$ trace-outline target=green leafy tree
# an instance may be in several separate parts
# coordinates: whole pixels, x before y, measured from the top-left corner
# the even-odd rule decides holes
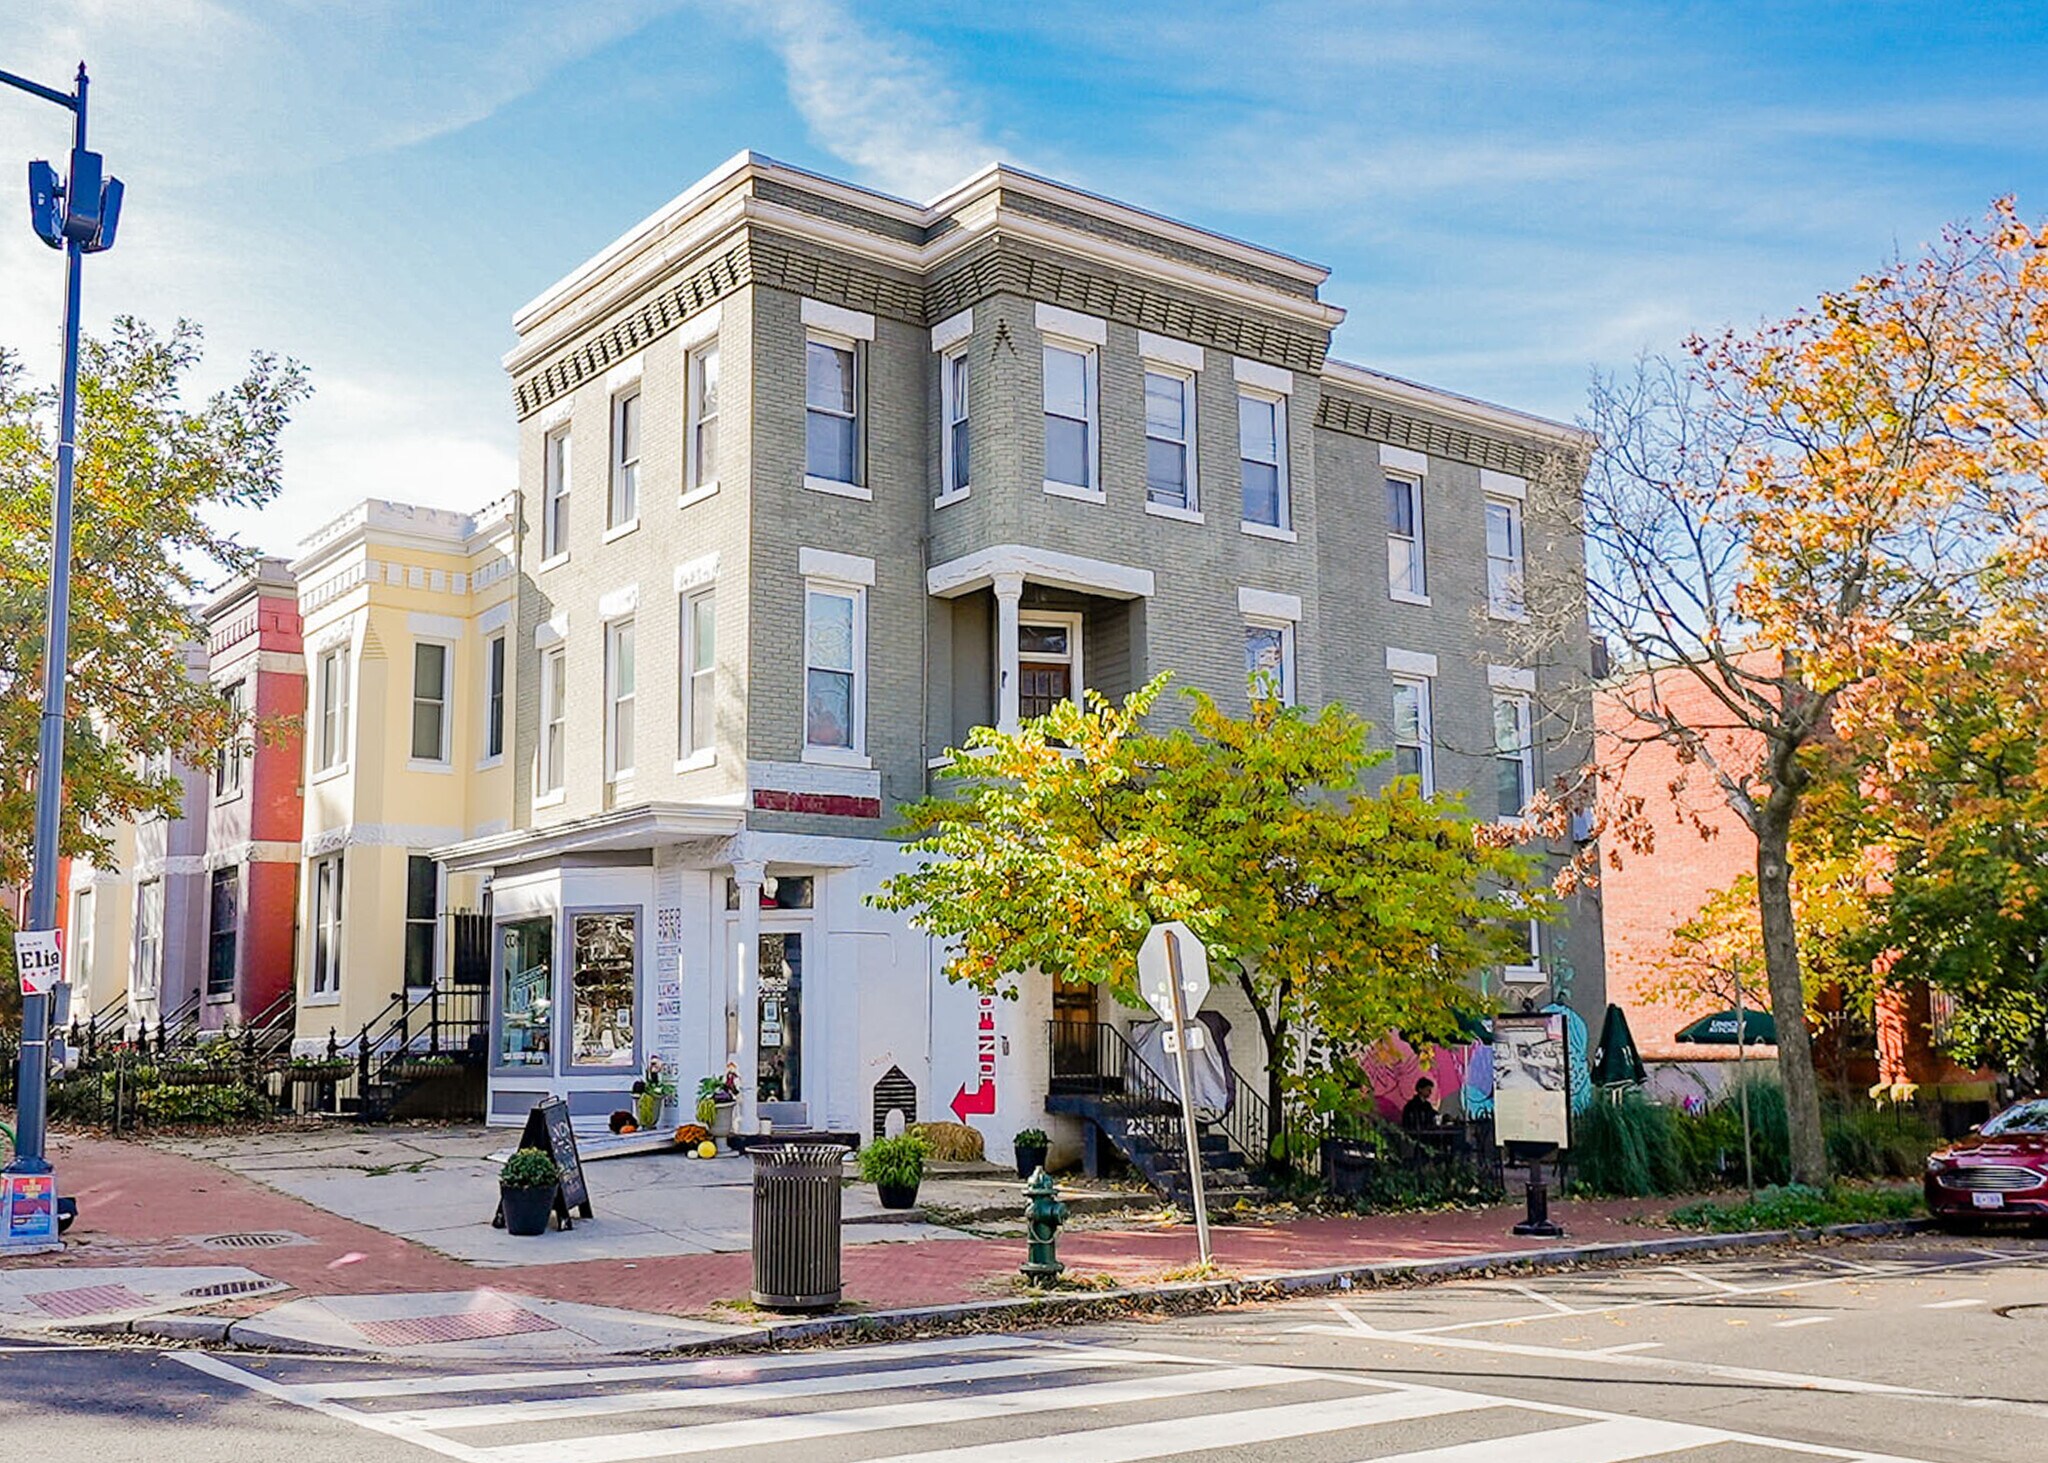
[[[1092,695],[1086,708],[1068,703],[1013,733],[979,727],[944,774],[958,795],[928,798],[907,810],[918,866],[888,880],[873,902],[903,912],[951,949],[948,976],[1013,998],[1027,972],[1094,983],[1134,1002],[1137,950],[1153,922],[1180,918],[1205,939],[1212,967],[1237,984],[1256,1016],[1268,1069],[1269,1140],[1279,1134],[1293,1035],[1314,1028],[1342,1045],[1367,1043],[1396,1028],[1419,1040],[1450,1040],[1478,1003],[1476,974],[1511,957],[1532,913],[1547,915],[1549,897],[1532,883],[1532,863],[1491,826],[1468,820],[1453,799],[1424,797],[1412,778],[1366,793],[1359,776],[1386,755],[1366,749],[1367,724],[1335,705],[1313,714],[1259,694],[1245,718],[1230,717],[1199,692],[1190,692],[1191,726],[1162,734],[1144,725],[1168,678],[1161,676],[1117,705]]]
[[[249,564],[250,552],[208,521],[221,508],[260,506],[277,494],[281,473],[280,433],[307,388],[299,365],[258,354],[240,380],[194,409],[182,402],[183,381],[201,359],[201,332],[183,321],[165,335],[123,316],[106,339],[87,340],[82,350],[74,505],[73,598],[61,850],[67,855],[108,859],[107,826],[153,813],[176,814],[178,786],[161,759],[204,761],[230,736],[258,736],[260,727],[229,727],[219,698],[186,670],[187,647],[204,639],[196,605],[206,587]],[[0,884],[21,885],[29,878],[43,666],[55,449],[55,392],[30,384],[18,357],[0,347]]]

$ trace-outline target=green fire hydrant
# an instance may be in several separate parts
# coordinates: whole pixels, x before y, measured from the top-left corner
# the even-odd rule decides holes
[[[1023,1190],[1027,1200],[1027,1258],[1020,1272],[1034,1284],[1046,1284],[1056,1279],[1065,1268],[1056,1256],[1057,1232],[1068,1216],[1068,1207],[1057,1198],[1055,1183],[1041,1166],[1035,1171]]]

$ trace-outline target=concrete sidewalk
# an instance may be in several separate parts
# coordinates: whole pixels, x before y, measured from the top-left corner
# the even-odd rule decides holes
[[[72,1136],[58,1139],[53,1156],[81,1214],[67,1253],[12,1261],[0,1274],[0,1325],[133,1326],[147,1332],[311,1349],[417,1355],[585,1355],[662,1350],[709,1342],[742,1342],[777,1322],[747,1305],[752,1257],[741,1251],[590,1258],[578,1252],[618,1224],[645,1242],[647,1213],[709,1177],[719,1163],[665,1157],[591,1164],[590,1181],[599,1217],[569,1232],[504,1242],[503,1252],[466,1261],[267,1186],[215,1164],[148,1144]],[[1429,1265],[1555,1251],[1555,1242],[1520,1240],[1508,1233],[1517,1213],[1498,1208],[1352,1218],[1261,1216],[1215,1227],[1215,1262],[1226,1278]],[[1018,1299],[1023,1243],[928,1225],[848,1225],[842,1262],[847,1310],[872,1314]],[[1059,1252],[1077,1285],[1105,1289],[1148,1285],[1189,1269],[1198,1257],[1191,1224],[1121,1220],[1064,1235]],[[1573,1246],[1637,1246],[1674,1239],[1660,1202],[1617,1201],[1554,1204]],[[614,1200],[613,1175],[630,1163],[669,1164],[630,1186],[643,1219],[607,1219]],[[421,1206],[422,1231],[433,1232],[447,1207]],[[351,1141],[407,1141],[400,1134],[347,1132]],[[468,1194],[471,1215],[485,1201]]]

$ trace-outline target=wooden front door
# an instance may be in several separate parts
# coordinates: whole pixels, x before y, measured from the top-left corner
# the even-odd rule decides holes
[[[1097,1016],[1098,987],[1092,981],[1055,980],[1053,1000],[1053,1078],[1093,1078],[1099,1076]]]

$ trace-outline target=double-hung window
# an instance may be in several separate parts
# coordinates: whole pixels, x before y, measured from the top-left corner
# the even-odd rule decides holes
[[[1248,620],[1245,624],[1245,664],[1248,686],[1253,697],[1276,697],[1284,704],[1294,704],[1296,694],[1294,641],[1295,627],[1290,623],[1272,620]]]
[[[568,426],[562,426],[548,433],[544,440],[543,487],[541,530],[543,559],[553,559],[565,553],[568,547],[568,519],[571,482],[571,438]]]
[[[565,788],[566,728],[566,650],[557,646],[543,651],[540,659],[541,725],[538,778],[541,795],[560,794]]]
[[[610,483],[606,528],[616,530],[637,522],[638,501],[637,496],[641,443],[641,392],[637,385],[613,397],[612,404]]]
[[[135,965],[131,985],[132,995],[146,999],[156,997],[161,982],[165,887],[161,880],[149,880],[139,886],[135,952]]]
[[[611,622],[606,628],[606,773],[608,782],[631,779],[635,766],[635,733],[634,722],[636,670],[635,666],[634,623],[630,618]]]
[[[1494,749],[1497,793],[1497,816],[1503,819],[1518,818],[1524,814],[1535,792],[1535,769],[1530,697],[1524,693],[1495,691],[1493,698]]]
[[[431,857],[410,854],[407,859],[406,899],[403,964],[405,985],[410,988],[430,987],[436,983],[434,954],[439,897],[439,866]]]
[[[1388,509],[1388,564],[1390,597],[1398,600],[1425,601],[1427,596],[1423,491],[1420,479],[1390,476],[1385,479]]]
[[[1144,374],[1146,414],[1146,490],[1148,503],[1189,512],[1198,511],[1195,459],[1195,374],[1149,367]]]
[[[1045,481],[1049,491],[1072,490],[1091,496],[1097,492],[1097,352],[1077,343],[1047,341],[1043,348],[1043,388]]]
[[[1488,608],[1493,617],[1505,619],[1522,619],[1525,614],[1523,591],[1524,577],[1524,555],[1522,505],[1512,499],[1489,497],[1485,502]]]
[[[93,942],[95,922],[96,890],[88,888],[77,891],[72,901],[72,917],[67,978],[75,991],[87,988],[92,982]]]
[[[216,758],[215,793],[220,799],[240,795],[246,783],[249,753],[245,724],[250,710],[248,681],[240,680],[226,686],[222,692],[228,734]]]
[[[325,771],[339,766],[347,760],[348,741],[349,655],[347,646],[336,646],[321,653],[317,663],[316,691],[319,713],[316,741],[316,770]]]
[[[1425,676],[1397,676],[1392,679],[1394,759],[1395,775],[1416,778],[1425,796],[1434,793],[1432,730],[1431,681]]]
[[[806,342],[806,476],[825,482],[857,486],[860,482],[859,351],[856,342],[813,333]]]
[[[720,358],[718,345],[711,343],[689,352],[687,368],[688,455],[686,491],[692,492],[709,489],[717,484],[719,471],[718,451],[720,406],[719,397]]]
[[[416,641],[414,647],[414,665],[410,756],[416,762],[443,763],[449,761],[450,689],[450,646],[438,642]]]
[[[966,492],[970,486],[970,356],[966,346],[941,356],[941,388],[944,435],[942,446],[942,496],[950,497]]]
[[[680,685],[682,697],[679,720],[681,738],[680,755],[685,758],[711,753],[715,747],[716,690],[715,685],[716,627],[715,593],[709,589],[683,597],[681,604],[680,644],[682,648]]]
[[[210,887],[206,994],[210,996],[230,996],[234,992],[237,967],[237,939],[240,901],[239,896],[240,870],[234,866],[213,870]]]
[[[859,756],[864,752],[865,596],[860,587],[808,580],[806,587],[805,671],[805,748],[810,750]]]
[[[1290,513],[1286,467],[1286,397],[1275,394],[1241,389],[1239,395],[1239,430],[1242,491],[1242,521],[1247,524],[1279,530],[1288,530]]]
[[[485,719],[483,757],[488,762],[501,758],[504,752],[507,675],[507,636],[498,633],[486,642],[485,659]]]
[[[338,853],[314,861],[311,868],[313,953],[310,975],[310,992],[315,995],[331,994],[339,991],[342,936],[343,854]]]

